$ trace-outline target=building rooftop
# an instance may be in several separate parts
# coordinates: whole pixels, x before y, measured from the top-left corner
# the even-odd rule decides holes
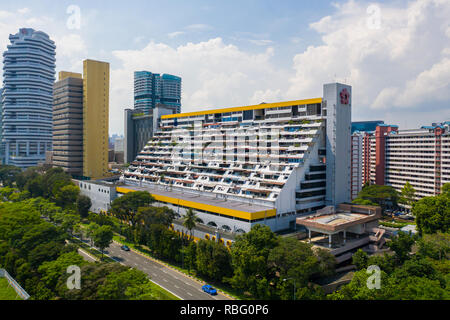
[[[186,192],[177,189],[167,190],[160,186],[147,186],[143,187],[127,185],[123,186],[117,187],[117,192],[124,193],[139,191],[147,191],[158,201],[169,203],[176,205],[188,207],[195,209],[236,217],[248,220],[264,219],[264,217],[268,218],[276,215],[276,210],[275,208],[258,204],[251,204],[250,202],[233,200],[227,200],[220,198]]]
[[[195,112],[166,115],[162,116],[162,119],[168,119],[184,117],[204,115],[208,114],[223,113],[243,111],[252,110],[272,108],[281,107],[285,106],[298,105],[315,104],[322,103],[322,98],[314,98],[316,99],[311,99],[290,101],[273,103],[265,103],[257,105],[246,106],[216,109],[203,111]]]
[[[381,218],[381,212],[378,207],[370,206],[340,205],[337,210],[332,207],[328,207],[318,210],[316,214],[308,217],[297,218],[297,224],[302,225],[314,231],[333,232],[337,232],[348,228],[355,225],[364,223]]]

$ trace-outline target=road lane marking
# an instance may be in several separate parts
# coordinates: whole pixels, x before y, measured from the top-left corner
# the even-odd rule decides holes
[[[188,292],[185,292],[190,296],[192,296],[192,294]]]

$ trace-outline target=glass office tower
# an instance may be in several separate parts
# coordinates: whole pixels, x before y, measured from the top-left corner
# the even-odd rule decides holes
[[[167,74],[161,75],[146,71],[139,71],[134,73],[134,109],[140,111],[146,115],[151,114],[151,109],[153,109],[159,104],[175,107],[178,113],[181,112],[181,87],[182,79],[179,77]]]

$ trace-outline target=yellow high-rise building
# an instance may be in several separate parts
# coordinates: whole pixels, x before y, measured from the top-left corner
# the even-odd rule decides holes
[[[97,179],[105,177],[108,171],[108,154],[109,132],[109,93],[110,67],[109,63],[91,60],[84,60],[83,63],[83,175],[92,179]]]

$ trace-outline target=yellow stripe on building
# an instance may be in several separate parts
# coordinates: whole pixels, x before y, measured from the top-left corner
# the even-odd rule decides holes
[[[262,104],[256,105],[237,107],[226,108],[220,109],[201,111],[196,112],[184,113],[168,115],[163,115],[160,119],[168,119],[185,117],[202,115],[211,114],[223,113],[243,111],[252,110],[272,108],[289,106],[294,105],[298,105],[315,104],[322,103],[322,98],[313,98],[315,99],[310,99],[290,101],[273,103]]]
[[[276,209],[272,209],[256,212],[248,212],[221,207],[191,201],[170,197],[153,194],[151,194],[156,201],[173,204],[194,209],[201,210],[214,213],[243,219],[248,220],[252,220],[268,218],[276,216]],[[117,192],[125,194],[131,192],[136,192],[136,190],[131,189],[123,187],[116,187]]]

